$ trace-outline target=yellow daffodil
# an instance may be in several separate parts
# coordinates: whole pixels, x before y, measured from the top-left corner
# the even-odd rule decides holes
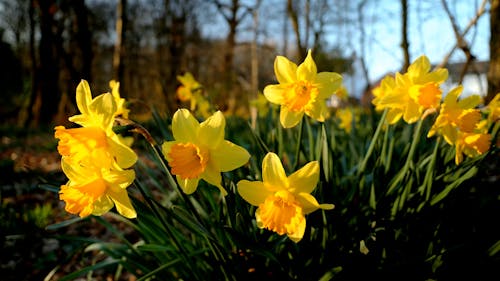
[[[304,114],[320,122],[324,121],[327,114],[326,101],[329,97],[339,90],[342,82],[342,78],[339,74],[332,72],[323,72],[317,73],[317,68],[309,49],[306,59],[299,66],[282,56],[277,56],[274,63],[274,71],[279,84],[269,85],[265,87],[264,92],[265,97],[272,103],[281,105],[280,114],[280,121],[283,127],[288,128],[293,127],[298,124]]]
[[[73,128],[67,129],[62,126],[55,127],[55,138],[59,139],[58,148],[59,153],[63,156],[73,158],[74,162],[88,161],[90,162],[99,161],[108,168],[114,160],[122,168],[128,168],[134,164],[137,160],[137,156],[135,152],[116,137],[111,137],[107,136],[105,131],[98,127],[89,127]]]
[[[396,73],[394,81],[389,78],[384,81],[386,85],[382,85],[374,92],[375,98],[373,102],[378,110],[388,108],[388,122],[392,124],[396,123],[402,117],[408,123],[414,123],[420,119],[424,111],[429,110],[437,110],[440,104],[442,91],[439,86],[448,78],[448,71],[445,69],[440,69],[430,72],[431,64],[426,56],[421,56],[412,63],[405,74]]]
[[[499,93],[495,95],[495,97],[487,104],[488,118],[489,122],[495,122],[499,120],[500,118],[500,93]]]
[[[177,79],[182,85],[177,88],[176,94],[179,100],[183,102],[191,101],[190,108],[192,112],[195,109],[197,101],[196,97],[197,91],[201,90],[202,86],[199,82],[195,80],[193,76],[190,72],[187,72],[183,75],[177,75]]]
[[[175,140],[163,143],[162,150],[171,168],[171,173],[175,175],[180,186],[186,194],[192,194],[197,188],[199,180],[202,179],[211,184],[218,187],[224,196],[228,194],[221,184],[221,172],[225,172],[233,170],[243,165],[249,160],[250,156],[248,152],[243,148],[229,141],[224,140],[225,128],[225,119],[222,113],[218,111],[200,124],[191,114],[187,109],[178,109],[173,117],[172,126],[172,132]]]
[[[353,120],[354,120],[354,116],[352,110],[349,108],[341,108],[336,111],[336,117],[340,119],[339,127],[349,133],[351,132]]]
[[[303,237],[306,225],[305,215],[319,209],[329,210],[334,208],[334,204],[319,204],[315,198],[311,195],[317,184],[319,179],[319,165],[317,161],[313,161],[308,163],[300,169],[287,177],[279,157],[273,153],[269,153],[263,158],[262,171],[262,182],[256,181],[241,180],[237,184],[238,193],[242,196],[242,198],[251,204],[259,207],[256,211],[256,219],[258,227],[267,229],[282,235],[286,234],[293,242],[299,242]]]
[[[101,167],[99,162],[91,163],[87,162],[88,166],[80,163],[75,163],[72,158],[63,157],[61,162],[62,168],[69,180],[67,184],[61,186],[60,195],[60,199],[66,203],[65,209],[70,213],[77,214],[81,217],[85,217],[92,214],[98,216],[108,212],[114,205],[121,215],[128,218],[136,218],[136,213],[129,199],[126,187],[130,185],[135,178],[135,174],[133,170],[123,170],[119,167],[115,165],[108,167]]]
[[[456,139],[455,146],[456,151],[455,156],[455,161],[457,165],[461,163],[463,159],[463,153],[469,157],[475,157],[483,154],[488,151],[490,146],[491,140],[491,135],[484,132],[482,133],[474,133],[458,132],[457,141]]]
[[[119,89],[120,83],[114,80],[109,81],[109,85],[111,89],[111,93],[116,102],[117,108],[116,113],[115,111],[115,116],[121,116],[126,119],[128,119],[128,115],[130,111],[125,106],[125,104],[126,100],[120,96]]]
[[[84,128],[66,129],[61,126],[56,127],[56,138],[60,138],[59,150],[63,156],[69,156],[69,154],[76,154],[83,155],[87,153],[100,153],[92,149],[99,148],[103,148],[107,149],[111,158],[116,158],[118,165],[122,168],[127,168],[133,165],[137,160],[137,156],[133,150],[122,142],[122,139],[116,135],[112,129],[117,110],[116,98],[110,93],[102,94],[92,99],[88,81],[82,80],[77,87],[76,96],[77,106],[81,114],[70,117],[69,120],[82,126]]]
[[[457,140],[458,132],[471,133],[475,130],[476,126],[481,118],[481,113],[476,107],[480,104],[481,99],[478,95],[474,95],[458,100],[463,88],[462,86],[458,86],[450,91],[446,96],[441,106],[439,114],[429,132],[427,137],[430,137],[437,133],[442,134],[447,144],[454,145]]]

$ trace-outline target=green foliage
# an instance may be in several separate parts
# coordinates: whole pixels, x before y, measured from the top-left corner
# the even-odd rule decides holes
[[[498,167],[498,149],[493,146],[488,153],[473,159],[467,159],[458,166],[454,163],[454,148],[436,138],[425,137],[433,120],[423,120],[414,125],[385,126],[385,115],[363,110],[350,133],[343,132],[333,118],[322,124],[304,119],[298,127],[284,130],[279,124],[277,109],[272,109],[267,116],[260,116],[256,128],[252,128],[245,120],[235,117],[227,119],[226,135],[228,139],[246,148],[252,155],[248,165],[223,174],[223,187],[230,193],[223,198],[216,189],[201,180],[197,192],[189,196],[183,193],[172,176],[158,145],[143,146],[142,161],[136,166],[137,178],[130,194],[139,217],[129,220],[112,213],[113,219],[133,230],[134,235],[129,237],[104,217],[95,217],[96,222],[104,226],[116,239],[112,242],[87,238],[85,251],[106,257],[61,279],[70,280],[83,275],[91,276],[94,271],[108,269],[118,278],[123,270],[136,275],[139,280],[356,280],[363,278],[401,280],[449,279],[459,277],[482,278],[493,272],[500,263],[498,254],[500,233],[489,228],[500,210],[498,186],[486,176]],[[280,155],[288,175],[309,161],[318,160],[321,166],[320,181],[313,194],[320,203],[335,203],[335,210],[313,212],[307,216],[307,228],[303,239],[298,243],[256,226],[255,208],[243,200],[236,191],[236,182],[241,179],[261,180],[261,160],[269,150]],[[155,140],[170,140],[169,121],[155,114]],[[73,219],[48,228],[55,229],[81,220]]]

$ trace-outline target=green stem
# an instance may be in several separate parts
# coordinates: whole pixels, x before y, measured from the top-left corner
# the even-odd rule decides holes
[[[303,116],[299,123],[299,129],[296,146],[295,151],[295,162],[293,166],[292,171],[295,171],[297,168],[299,164],[300,152],[301,145],[302,135],[304,120],[305,116],[304,118]]]
[[[358,176],[363,173],[366,167],[368,161],[370,157],[373,152],[375,145],[376,142],[385,123],[385,121],[388,110],[386,108],[383,113],[380,120],[379,121],[377,128],[373,136],[368,149],[363,160],[360,165],[357,174]]]
[[[414,132],[413,139],[408,155],[407,159],[403,168],[404,171],[406,172],[409,168],[412,162],[413,164],[413,159],[419,140],[422,128],[423,121],[424,120],[420,119],[417,124],[417,126]]]
[[[441,137],[437,137],[436,143],[431,160],[427,169],[424,181],[426,187],[425,192],[425,199],[427,202],[430,198],[431,190],[432,187],[434,170],[439,147],[441,142]]]

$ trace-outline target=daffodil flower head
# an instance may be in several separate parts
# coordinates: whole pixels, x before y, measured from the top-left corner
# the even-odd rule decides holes
[[[200,89],[201,89],[202,85],[197,81],[195,80],[193,76],[190,72],[187,72],[183,74],[185,75],[179,75],[178,74],[177,79],[182,85],[178,87],[176,93],[179,100],[184,101],[188,101],[194,98],[195,92]],[[190,110],[194,110],[194,107],[193,109]]]
[[[384,79],[386,83],[378,90],[374,92],[375,98],[373,102],[377,110],[388,109],[388,120],[390,124],[394,124],[402,118],[409,124],[413,123],[419,120],[425,111],[430,109],[436,111],[440,104],[442,92],[440,86],[448,77],[448,71],[442,68],[430,72],[431,64],[426,56],[419,56],[409,67],[407,72],[403,74],[396,73],[394,80],[390,79]]]
[[[117,104],[115,99],[111,93],[102,94],[94,98],[93,99],[88,82],[84,80],[82,80],[77,87],[76,94],[76,101],[80,114],[70,117],[69,121],[76,123],[84,127],[100,127],[108,134],[112,134],[112,128],[117,110]]]
[[[63,171],[69,179],[67,184],[61,186],[60,195],[60,199],[66,203],[65,209],[70,213],[85,217],[89,215],[102,215],[107,212],[114,206],[121,215],[128,218],[134,218],[137,216],[128,196],[126,189],[135,179],[135,174],[133,170],[124,170],[116,165],[109,167],[100,166],[99,161],[93,164],[83,165],[80,163],[75,163],[73,159],[67,157],[63,157],[61,163]]]
[[[280,122],[284,128],[288,128],[296,126],[305,114],[314,119],[320,122],[324,122],[327,111],[325,100],[339,90],[342,82],[342,78],[339,74],[332,72],[323,72],[317,73],[317,68],[311,54],[311,50],[309,50],[306,58],[299,66],[282,56],[277,56],[274,63],[274,71],[279,84],[269,85],[265,87],[264,92],[265,97],[272,103],[281,105],[280,114]]]
[[[270,230],[282,235],[286,234],[292,241],[299,242],[302,238],[305,232],[306,222],[305,215],[319,209],[329,210],[334,208],[334,204],[319,204],[315,198],[311,195],[317,184],[319,179],[319,163],[315,161],[310,162],[287,177],[281,162],[278,156],[271,152],[264,157],[262,167],[262,181],[254,181],[242,180],[237,183],[238,192],[242,198],[251,204],[258,207],[256,211],[256,219],[258,227]]]
[[[457,140],[459,130],[460,131],[466,133],[473,133],[476,127],[481,118],[481,113],[476,107],[480,104],[481,98],[477,95],[472,95],[459,100],[460,95],[463,89],[463,86],[458,86],[453,89],[447,94],[442,103],[438,117],[428,133],[428,137],[430,137],[437,133],[441,134],[449,145],[454,145]]]
[[[463,160],[463,154],[469,157],[476,157],[483,154],[488,151],[491,143],[491,135],[485,132],[473,132],[475,133],[458,132],[457,141],[456,139],[455,147],[456,151],[455,156],[455,161],[458,166]]]
[[[227,195],[227,191],[221,186],[221,172],[227,172],[235,169],[247,163],[250,157],[249,153],[244,148],[224,139],[225,129],[225,118],[219,110],[200,124],[187,109],[179,109],[174,113],[172,124],[172,132],[175,140],[162,143],[162,151],[171,169],[171,173],[175,175],[178,183],[186,194],[191,194],[196,190],[200,179],[201,179],[219,188],[223,195]]]
[[[126,100],[120,96],[119,88],[120,84],[120,83],[114,80],[109,81],[109,85],[111,89],[111,93],[116,103],[117,107],[117,108],[114,115],[117,116],[121,116],[126,119],[128,119],[128,117],[130,110],[125,107],[125,104]]]
[[[62,126],[55,127],[55,138],[59,139],[58,145],[57,149],[62,156],[72,158],[74,163],[78,163],[83,161],[92,162],[98,162],[108,167],[115,161],[122,168],[130,168],[137,160],[137,156],[135,152],[121,141],[117,135],[108,136],[102,128],[98,127],[84,127],[67,129]]]
[[[492,123],[498,121],[500,118],[500,93],[499,93],[495,95],[495,97],[487,104],[488,118],[489,122]]]

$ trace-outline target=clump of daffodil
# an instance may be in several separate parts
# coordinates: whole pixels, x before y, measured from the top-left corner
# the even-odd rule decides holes
[[[334,208],[334,204],[319,204],[315,198],[311,195],[317,184],[319,179],[319,163],[315,161],[310,162],[287,177],[279,157],[273,153],[269,153],[263,158],[262,171],[262,181],[254,181],[242,180],[237,183],[238,192],[242,198],[251,204],[258,207],[255,214],[258,227],[267,229],[282,235],[286,234],[293,242],[299,242],[303,237],[306,226],[305,214],[306,215],[318,209],[322,209],[329,210]]]
[[[187,194],[193,193],[197,188],[199,180],[202,179],[211,184],[219,188],[223,195],[228,194],[221,184],[221,172],[225,172],[233,170],[247,163],[250,157],[249,153],[244,148],[224,139],[225,129],[225,119],[222,112],[218,111],[200,124],[187,109],[180,109],[175,112],[172,122],[172,131],[175,141],[167,141],[162,144],[162,151],[171,169],[171,173],[175,175],[178,182],[183,191]]]
[[[137,156],[134,151],[123,142],[119,136],[115,134],[112,128],[118,109],[115,96],[110,93],[101,94],[95,98],[92,98],[88,83],[83,79],[77,87],[76,98],[77,106],[81,114],[70,117],[69,120],[82,126],[68,129],[59,125],[55,129],[55,138],[59,139],[58,150],[62,157],[61,163],[63,171],[69,179],[67,184],[61,186],[60,197],[66,204],[65,208],[68,212],[84,217],[90,215],[101,215],[116,206],[119,213],[128,218],[136,218],[136,213],[129,200],[126,189],[135,178],[134,170],[128,170],[137,160]]]
[[[428,138],[436,134],[442,135],[446,142],[451,145],[454,145],[456,150],[455,161],[457,165],[462,162],[464,153],[471,158],[484,153],[489,149],[490,141],[490,136],[485,129],[485,123],[480,121],[482,116],[480,110],[476,108],[481,102],[481,97],[477,95],[472,95],[459,100],[459,97],[463,89],[461,85],[450,91],[444,99],[435,122],[428,133]]]
[[[388,109],[387,119],[390,124],[394,124],[402,118],[409,124],[413,123],[419,120],[425,111],[436,111],[439,107],[441,101],[442,91],[439,86],[448,78],[448,71],[445,69],[438,69],[430,72],[431,64],[426,56],[421,56],[414,61],[409,67],[407,72],[403,74],[397,73],[393,79],[391,76],[384,78],[379,86],[373,90],[374,98],[372,102],[377,110],[381,110]]]
[[[317,68],[311,54],[311,50],[309,50],[306,59],[299,66],[282,56],[277,56],[274,63],[274,71],[279,84],[269,85],[265,87],[264,92],[265,97],[272,103],[281,105],[280,112],[280,122],[284,128],[288,128],[296,126],[302,118],[304,114],[320,122],[324,122],[325,118],[327,114],[326,101],[329,97],[339,90],[342,82],[342,76],[333,72],[323,72],[317,73]]]

